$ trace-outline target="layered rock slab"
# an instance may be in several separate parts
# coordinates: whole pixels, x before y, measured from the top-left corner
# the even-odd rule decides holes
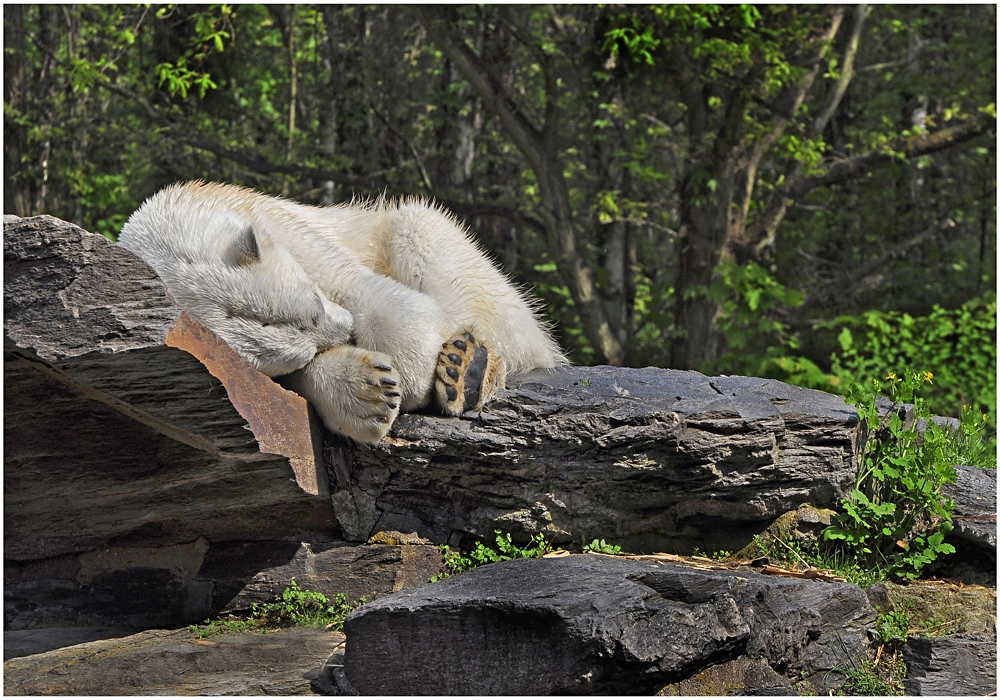
[[[252,632],[220,634],[197,640],[190,630],[150,630],[124,638],[90,642],[35,655],[13,659],[4,663],[4,695],[79,695],[102,696],[140,695],[319,695],[318,679],[323,661],[345,640],[342,634],[317,628],[290,628],[261,634]]]
[[[837,685],[849,658],[866,658],[866,630],[876,617],[863,591],[852,584],[824,583],[764,576],[747,570],[735,572],[697,570],[669,563],[629,560],[595,554],[559,558],[509,561],[480,568],[441,582],[404,590],[358,609],[344,622],[347,638],[343,674],[349,686],[339,690],[364,694],[524,694],[651,693],[712,666],[745,656],[809,682],[820,694]]]
[[[508,379],[508,388],[479,414],[467,413],[462,421],[427,415],[400,415],[389,436],[376,446],[361,446],[331,438],[325,449],[337,481],[334,503],[339,523],[351,539],[362,539],[379,530],[414,531],[434,542],[454,544],[492,537],[496,528],[526,537],[540,532],[558,542],[611,538],[631,551],[738,550],[779,515],[806,502],[821,508],[837,504],[853,483],[853,441],[857,424],[856,414],[840,397],[764,379],[706,376],[689,371],[600,367],[541,370]]]
[[[904,685],[906,695],[927,696],[982,696],[997,693],[997,648],[995,638],[987,640],[956,637],[939,638],[910,638],[903,647],[903,656],[908,670]]]

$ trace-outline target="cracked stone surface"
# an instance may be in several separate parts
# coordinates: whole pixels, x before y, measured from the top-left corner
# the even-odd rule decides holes
[[[347,639],[343,670],[349,684],[362,694],[492,694],[511,695],[652,693],[710,667],[745,656],[761,660],[824,694],[843,680],[839,672],[850,654],[862,659],[867,650],[866,630],[876,618],[864,592],[855,585],[770,577],[744,569],[736,572],[692,569],[675,564],[590,555],[558,558],[514,560],[482,567],[436,583],[407,589],[360,608],[348,617],[344,628]],[[788,686],[765,677],[760,681],[776,690]]]

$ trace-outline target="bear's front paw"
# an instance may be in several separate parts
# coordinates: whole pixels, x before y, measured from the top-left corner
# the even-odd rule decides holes
[[[387,355],[351,346],[339,346],[318,354],[304,369],[289,378],[286,384],[310,400],[329,429],[364,443],[375,443],[385,436],[399,413],[400,405],[399,376]]]
[[[455,336],[444,344],[439,354],[435,375],[435,393],[437,404],[444,415],[459,416],[466,410],[479,410],[496,395],[497,390],[504,386],[505,374],[503,362],[493,349],[475,338],[470,331]]]
[[[399,375],[391,365],[389,356],[376,352],[362,352],[358,365],[359,375],[358,380],[350,383],[354,400],[351,412],[361,422],[359,435],[350,435],[361,442],[378,442],[387,432],[398,415],[400,406]]]

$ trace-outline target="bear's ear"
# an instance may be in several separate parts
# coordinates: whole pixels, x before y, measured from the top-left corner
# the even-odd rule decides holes
[[[260,248],[254,231],[252,225],[247,224],[242,230],[234,242],[232,250],[232,259],[236,266],[248,266],[260,262],[261,258]]]

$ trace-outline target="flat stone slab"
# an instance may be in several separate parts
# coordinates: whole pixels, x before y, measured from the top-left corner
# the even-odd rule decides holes
[[[361,540],[380,530],[414,531],[433,542],[472,545],[477,537],[492,539],[497,528],[526,538],[540,532],[557,543],[604,538],[634,552],[740,549],[778,516],[807,502],[818,507],[835,506],[852,485],[856,414],[841,397],[765,379],[705,376],[694,371],[575,366],[559,370],[540,370],[508,379],[508,389],[479,413],[468,413],[460,420],[419,414],[401,415],[384,441],[371,447],[329,436],[324,452],[338,485],[332,503],[346,538]]]
[[[321,629],[300,627],[261,633],[228,633],[197,640],[190,630],[151,630],[123,638],[89,642],[40,654],[12,659],[4,663],[4,695],[309,695],[318,694],[317,679],[323,663],[345,639],[342,634]]]
[[[908,671],[904,684],[906,695],[925,696],[980,696],[997,693],[997,648],[995,639],[983,640],[947,637],[943,638],[910,638],[903,647],[903,655]]]
[[[91,627],[58,627],[18,630],[5,630],[3,634],[3,660],[48,652],[53,650],[99,640],[114,639],[133,635],[143,631],[135,628],[93,626]]]
[[[357,691],[364,695],[401,694],[519,695],[651,693],[712,667],[747,655],[809,684],[820,695],[839,684],[847,660],[867,655],[867,629],[876,618],[864,592],[853,584],[820,582],[767,576],[742,569],[736,572],[694,569],[673,564],[593,555],[511,561],[485,566],[448,579],[399,592],[358,609],[345,620],[346,645],[341,692]],[[761,678],[767,688],[787,688],[772,678]]]
[[[997,471],[967,466],[955,466],[957,477],[956,483],[946,485],[943,490],[955,503],[954,519],[955,528],[950,537],[967,541],[995,554],[997,541]]]

